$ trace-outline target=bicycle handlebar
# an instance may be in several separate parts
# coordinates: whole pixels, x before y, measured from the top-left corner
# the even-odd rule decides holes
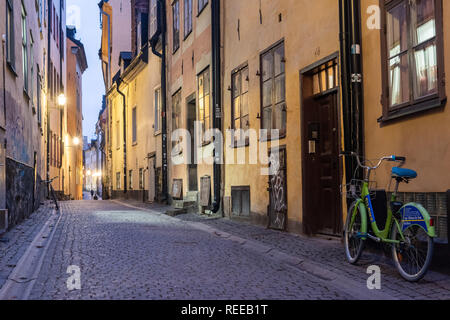
[[[377,165],[373,167],[368,166],[364,166],[361,162],[360,157],[357,153],[353,152],[341,152],[340,155],[343,156],[352,156],[356,158],[357,160],[358,166],[364,169],[371,170],[375,170],[379,168],[383,161],[387,161],[396,162],[394,161],[401,162],[405,162],[407,157],[391,155],[393,156],[385,156],[379,159],[379,161]]]

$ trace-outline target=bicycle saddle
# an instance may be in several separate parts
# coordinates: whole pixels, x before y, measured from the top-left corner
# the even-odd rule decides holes
[[[417,178],[418,175],[416,171],[409,169],[402,168],[398,167],[393,167],[392,170],[392,176],[395,178],[413,179]]]

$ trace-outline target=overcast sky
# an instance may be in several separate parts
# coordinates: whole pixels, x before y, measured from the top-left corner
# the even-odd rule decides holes
[[[67,0],[67,25],[75,25],[77,30],[77,37],[84,45],[88,64],[88,68],[83,75],[83,115],[84,119],[83,124],[83,135],[89,138],[95,138],[95,125],[98,119],[98,115],[101,108],[102,97],[105,91],[100,61],[98,55],[98,51],[100,47],[101,33],[99,15],[98,1],[94,0]]]

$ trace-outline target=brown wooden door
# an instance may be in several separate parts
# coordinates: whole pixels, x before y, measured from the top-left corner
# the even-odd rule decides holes
[[[269,191],[270,199],[268,211],[269,219],[269,228],[280,230],[285,230],[286,228],[288,206],[287,205],[287,174],[286,147],[280,147],[275,150],[271,150],[269,155],[270,163],[271,175],[269,175]]]
[[[339,158],[339,144],[337,108],[337,93],[330,93],[323,96],[307,98],[303,104],[303,170],[304,206],[304,219],[305,231],[308,233],[320,233],[337,235],[341,231],[340,214],[339,168],[338,164]]]

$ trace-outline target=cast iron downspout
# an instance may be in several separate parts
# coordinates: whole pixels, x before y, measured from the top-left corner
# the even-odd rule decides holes
[[[50,179],[50,128],[51,130],[50,123],[50,114],[49,110],[50,106],[49,100],[50,96],[50,89],[51,83],[50,85],[49,77],[52,71],[50,66],[51,64],[51,24],[50,22],[52,18],[51,12],[52,10],[52,0],[47,0],[48,20],[48,43],[47,50],[48,48],[47,57],[47,70],[48,68],[47,77],[47,105],[46,109],[47,127],[47,169],[46,180],[49,181]],[[50,194],[50,183],[47,183],[47,191],[48,197]]]
[[[127,142],[126,123],[126,97],[123,92],[121,92],[119,87],[122,82],[122,80],[119,76],[116,82],[116,89],[118,93],[122,96],[123,100],[123,131],[124,139],[123,143],[124,147],[124,153],[123,151],[124,157],[124,194],[128,193],[127,192],[127,159],[126,155],[127,151],[127,145],[126,140]]]
[[[344,129],[344,142],[346,151],[352,151],[356,152],[360,155],[364,155],[364,129],[362,85],[361,35],[360,32],[360,8],[358,0],[340,0],[339,6],[340,16],[341,79],[343,107]],[[349,184],[356,168],[356,160],[352,158],[345,159],[346,167],[346,180]]]
[[[346,0],[339,0],[340,26],[340,46],[341,78],[343,113],[344,137],[344,150],[352,151],[351,128],[351,117],[350,90],[349,86],[350,78],[350,73],[349,54],[350,48],[349,44],[348,1]],[[345,158],[346,183],[350,183],[353,175],[353,159]]]
[[[60,15],[59,24],[59,28],[60,32],[58,32],[59,36],[59,44],[60,66],[60,81],[59,85],[60,89],[60,95],[65,93],[61,91],[63,80],[63,66],[62,68],[63,60],[63,49],[62,51],[63,46],[62,31],[63,33],[62,26],[62,1],[60,1],[60,6],[59,11]],[[60,156],[61,161],[59,169],[59,176],[62,177],[62,186],[60,183],[60,191],[62,195],[64,195],[64,171],[62,168],[62,163],[64,152],[64,148],[60,148],[60,152],[59,158]],[[64,110],[66,107],[66,105],[62,106],[59,106],[64,108],[63,110],[59,109],[60,115],[60,146],[62,145],[63,133],[63,126]],[[61,175],[61,170],[63,170],[63,172]]]
[[[351,28],[352,42],[352,78],[357,79],[352,82],[352,93],[355,127],[354,136],[355,152],[360,155],[365,155],[364,144],[364,125],[363,92],[362,62],[361,31],[361,19],[360,12],[361,14],[360,0],[351,0],[352,20]],[[362,171],[360,178],[362,178]]]
[[[220,0],[211,0],[211,7],[212,15],[211,13],[212,37],[212,88],[213,92],[212,101],[214,118],[213,123],[213,130],[217,129],[221,131],[222,127],[221,116],[221,77],[220,33]],[[221,153],[222,148],[221,141],[214,139],[215,159],[213,167],[214,181],[214,202],[212,205],[212,212],[216,214],[219,210],[221,205]]]
[[[161,58],[161,104],[162,128],[161,127],[162,140],[162,202],[168,201],[168,164],[167,141],[167,107],[166,62],[166,6],[164,0],[158,0],[161,9],[157,11],[160,15],[161,27],[160,34],[156,34],[153,38],[158,39],[161,34],[162,53],[161,54],[156,50],[157,40],[151,41],[152,53]]]

